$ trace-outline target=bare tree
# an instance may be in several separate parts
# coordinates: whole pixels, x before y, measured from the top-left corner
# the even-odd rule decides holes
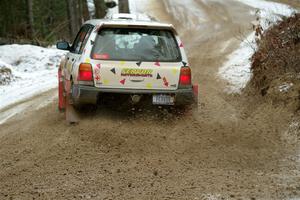
[[[78,31],[79,27],[79,21],[77,5],[78,7],[78,1],[76,0],[66,0],[67,2],[68,11],[69,25],[70,34],[71,38],[74,38],[76,35]]]
[[[29,38],[33,39],[35,35],[34,24],[33,9],[33,1],[31,0],[27,0],[27,14],[29,29]]]
[[[104,18],[106,14],[106,8],[107,10],[104,0],[94,0],[95,10],[95,17],[98,18]]]
[[[87,0],[81,0],[82,10],[82,15],[85,22],[86,20],[90,19],[90,14],[89,13]]]
[[[122,13],[130,13],[129,7],[129,3],[128,0],[119,0],[119,12]]]
[[[79,21],[80,26],[82,24],[89,19],[90,19],[90,18],[87,2],[86,0],[79,0],[78,5],[78,10],[79,16],[78,14],[79,19],[78,19]]]

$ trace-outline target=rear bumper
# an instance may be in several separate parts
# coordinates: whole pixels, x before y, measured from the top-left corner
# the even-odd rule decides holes
[[[128,89],[124,89],[98,88],[91,86],[78,85],[74,85],[73,88],[72,92],[72,96],[74,104],[96,104],[99,96],[99,94],[107,93],[122,94],[135,95],[133,94],[140,95],[165,94],[170,94],[175,96],[175,105],[186,105],[193,104],[195,101],[196,97],[195,95],[192,87],[188,88],[174,90],[174,91],[168,90],[170,91],[162,90],[144,90]]]

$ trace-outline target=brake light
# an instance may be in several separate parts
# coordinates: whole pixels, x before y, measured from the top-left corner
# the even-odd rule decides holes
[[[180,73],[180,79],[179,84],[182,85],[191,85],[191,69],[188,67],[182,67]]]
[[[83,64],[80,64],[79,68],[79,72],[78,81],[92,81],[93,79],[92,67],[91,64],[85,63],[81,63]]]

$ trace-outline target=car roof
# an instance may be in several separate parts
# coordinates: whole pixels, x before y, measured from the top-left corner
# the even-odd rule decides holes
[[[91,19],[93,20],[86,21],[85,24],[90,24],[96,26],[110,26],[114,27],[121,26],[126,26],[137,27],[142,26],[140,27],[155,28],[163,28],[170,29],[176,32],[172,24],[163,23],[155,21],[149,20],[144,20],[126,19]]]
[[[116,13],[118,14],[113,14],[104,18],[109,19],[123,19],[130,20],[128,19],[134,20],[132,19],[136,20],[140,18],[139,17],[140,15],[125,13]],[[150,20],[149,18],[148,20]]]

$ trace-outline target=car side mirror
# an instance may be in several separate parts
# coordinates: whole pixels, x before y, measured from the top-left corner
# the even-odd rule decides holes
[[[112,8],[116,7],[117,5],[118,4],[114,1],[109,1],[105,3],[106,7],[111,9]]]
[[[60,42],[59,41],[56,45],[57,49],[64,50],[68,50],[69,51],[70,50],[70,46],[68,42],[64,41]]]

